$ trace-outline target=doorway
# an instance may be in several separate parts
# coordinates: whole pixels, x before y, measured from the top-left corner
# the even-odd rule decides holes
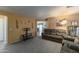
[[[6,44],[7,44],[8,36],[8,17],[3,15],[0,15],[0,47]]]
[[[37,21],[37,36],[41,36],[42,33],[45,28],[47,28],[47,26],[46,21]]]

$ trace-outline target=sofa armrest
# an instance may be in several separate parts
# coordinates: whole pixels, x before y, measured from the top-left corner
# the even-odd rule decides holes
[[[73,50],[77,52],[79,52],[79,44],[73,43],[75,42],[66,41],[62,43],[64,44],[61,46],[64,46],[68,48],[69,50]]]

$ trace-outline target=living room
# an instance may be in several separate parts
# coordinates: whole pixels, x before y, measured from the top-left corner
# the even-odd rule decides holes
[[[28,53],[26,52],[36,53],[34,52],[39,53],[66,53],[79,52],[79,46],[78,48],[79,40],[79,36],[78,38],[79,32],[79,19],[78,21],[79,17],[79,7],[73,6],[26,6],[22,7],[20,6],[16,6],[10,7],[12,6],[5,6],[7,7],[3,6],[5,7],[0,7],[1,11],[0,12],[1,15],[0,16],[2,17],[6,16],[7,18],[7,24],[8,22],[7,27],[8,28],[7,31],[9,32],[6,32],[8,36],[6,37],[7,43],[8,44],[4,44],[1,42],[2,43],[1,46],[9,44],[10,45],[12,46],[8,47],[6,45],[6,48],[5,49],[1,48],[2,51],[3,49],[3,52],[21,52]],[[17,48],[12,47],[14,46],[17,46]],[[21,50],[19,50],[20,48],[21,46]],[[4,35],[3,36],[4,38]],[[58,47],[55,47],[56,46]],[[12,48],[14,49],[11,49]]]

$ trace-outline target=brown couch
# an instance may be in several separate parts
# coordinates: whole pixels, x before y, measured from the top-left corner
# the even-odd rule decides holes
[[[60,52],[63,53],[79,53],[79,44],[77,43],[76,43],[69,41],[63,41],[63,44]]]
[[[42,39],[44,39],[56,42],[61,43],[62,43],[63,38],[62,35],[58,35],[56,34],[60,32],[55,29],[45,29],[43,33],[42,34]]]
[[[66,40],[74,42],[75,38],[70,36],[66,35],[63,34],[63,38]]]
[[[61,32],[56,29],[44,29],[43,33],[42,34],[42,39],[44,39],[56,42],[61,43],[62,43],[63,40],[66,40],[74,42],[75,38],[72,37],[65,34],[65,32]]]

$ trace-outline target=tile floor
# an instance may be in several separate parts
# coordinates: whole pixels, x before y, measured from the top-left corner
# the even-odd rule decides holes
[[[24,42],[20,42],[12,45],[7,46],[5,45],[1,45],[0,43],[0,53],[59,53],[61,49],[62,45],[58,43],[46,40],[42,40],[41,37],[35,37],[37,38],[30,39]]]

